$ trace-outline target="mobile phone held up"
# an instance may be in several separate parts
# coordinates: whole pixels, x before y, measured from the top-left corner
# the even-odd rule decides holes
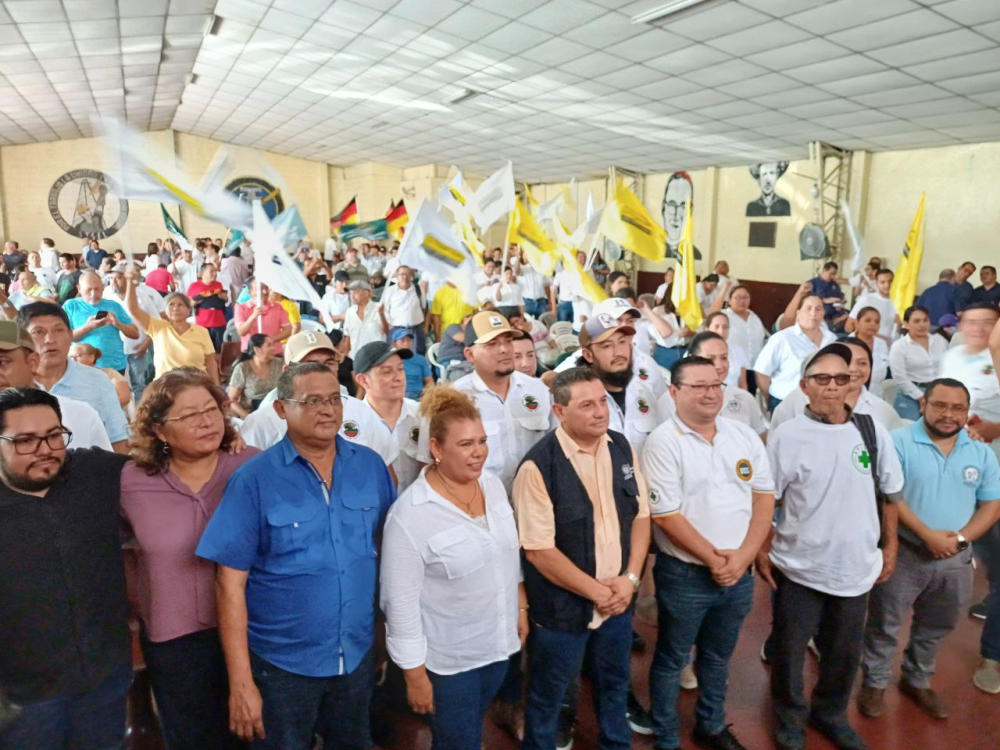
[[[107,310],[101,310],[96,313],[95,317],[97,320],[101,320],[107,317],[109,313]]]

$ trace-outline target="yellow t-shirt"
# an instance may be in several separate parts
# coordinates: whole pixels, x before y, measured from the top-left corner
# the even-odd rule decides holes
[[[178,334],[171,324],[161,318],[150,317],[147,332],[153,342],[155,375],[158,377],[171,370],[183,367],[192,367],[206,371],[205,356],[215,355],[215,349],[207,329],[198,325],[193,325],[183,334]]]
[[[282,299],[279,303],[286,313],[289,321],[289,324],[293,326],[301,323],[301,315],[298,303],[289,299]],[[287,342],[288,338],[280,340],[283,342]]]
[[[461,324],[465,316],[472,314],[476,310],[465,302],[461,291],[456,287],[447,284],[438,290],[434,296],[431,308],[431,315],[438,315],[441,319],[441,328],[442,332],[453,324]]]

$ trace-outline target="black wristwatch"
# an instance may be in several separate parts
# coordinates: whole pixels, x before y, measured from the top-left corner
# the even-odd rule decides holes
[[[957,551],[960,552],[965,550],[969,547],[970,543],[960,532],[957,535]]]

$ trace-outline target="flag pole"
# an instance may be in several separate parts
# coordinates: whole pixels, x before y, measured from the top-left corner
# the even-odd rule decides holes
[[[261,312],[263,305],[263,301],[261,295],[261,283],[258,277],[255,281],[257,294],[257,306],[258,310],[257,325],[257,332],[262,333],[263,320]]]

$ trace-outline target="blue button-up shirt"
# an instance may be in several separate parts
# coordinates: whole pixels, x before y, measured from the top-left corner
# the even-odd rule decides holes
[[[246,588],[249,648],[258,656],[287,671],[304,676],[325,677],[352,672],[373,644],[377,571],[376,539],[397,493],[384,462],[374,451],[337,436],[332,489],[328,494],[314,467],[299,454],[287,435],[281,442],[245,463],[230,479],[222,500],[200,540],[196,554],[230,568],[249,571]]]
[[[88,403],[97,411],[106,429],[109,438],[112,443],[128,439],[129,435],[128,423],[119,401],[114,385],[107,375],[95,367],[84,366],[70,359],[67,363],[67,368],[62,378],[51,387],[50,391],[52,395],[69,397]]]
[[[976,511],[979,502],[1000,500],[1000,468],[995,454],[987,445],[972,440],[963,428],[947,458],[926,432],[924,420],[920,419],[911,425],[893,431],[892,437],[905,476],[904,500],[918,518],[932,530],[958,531],[968,523]],[[914,539],[913,534],[901,527],[901,532]]]
[[[956,311],[956,286],[949,281],[943,280],[925,290],[918,298],[916,304],[928,309],[931,324],[935,326],[939,325],[939,320],[945,315],[954,315]]]
[[[839,284],[835,281],[828,281],[819,276],[811,280],[813,294],[825,299],[833,297],[838,297],[843,302],[844,296]],[[824,303],[825,318],[829,319],[834,317],[846,311],[836,308],[833,303]]]

